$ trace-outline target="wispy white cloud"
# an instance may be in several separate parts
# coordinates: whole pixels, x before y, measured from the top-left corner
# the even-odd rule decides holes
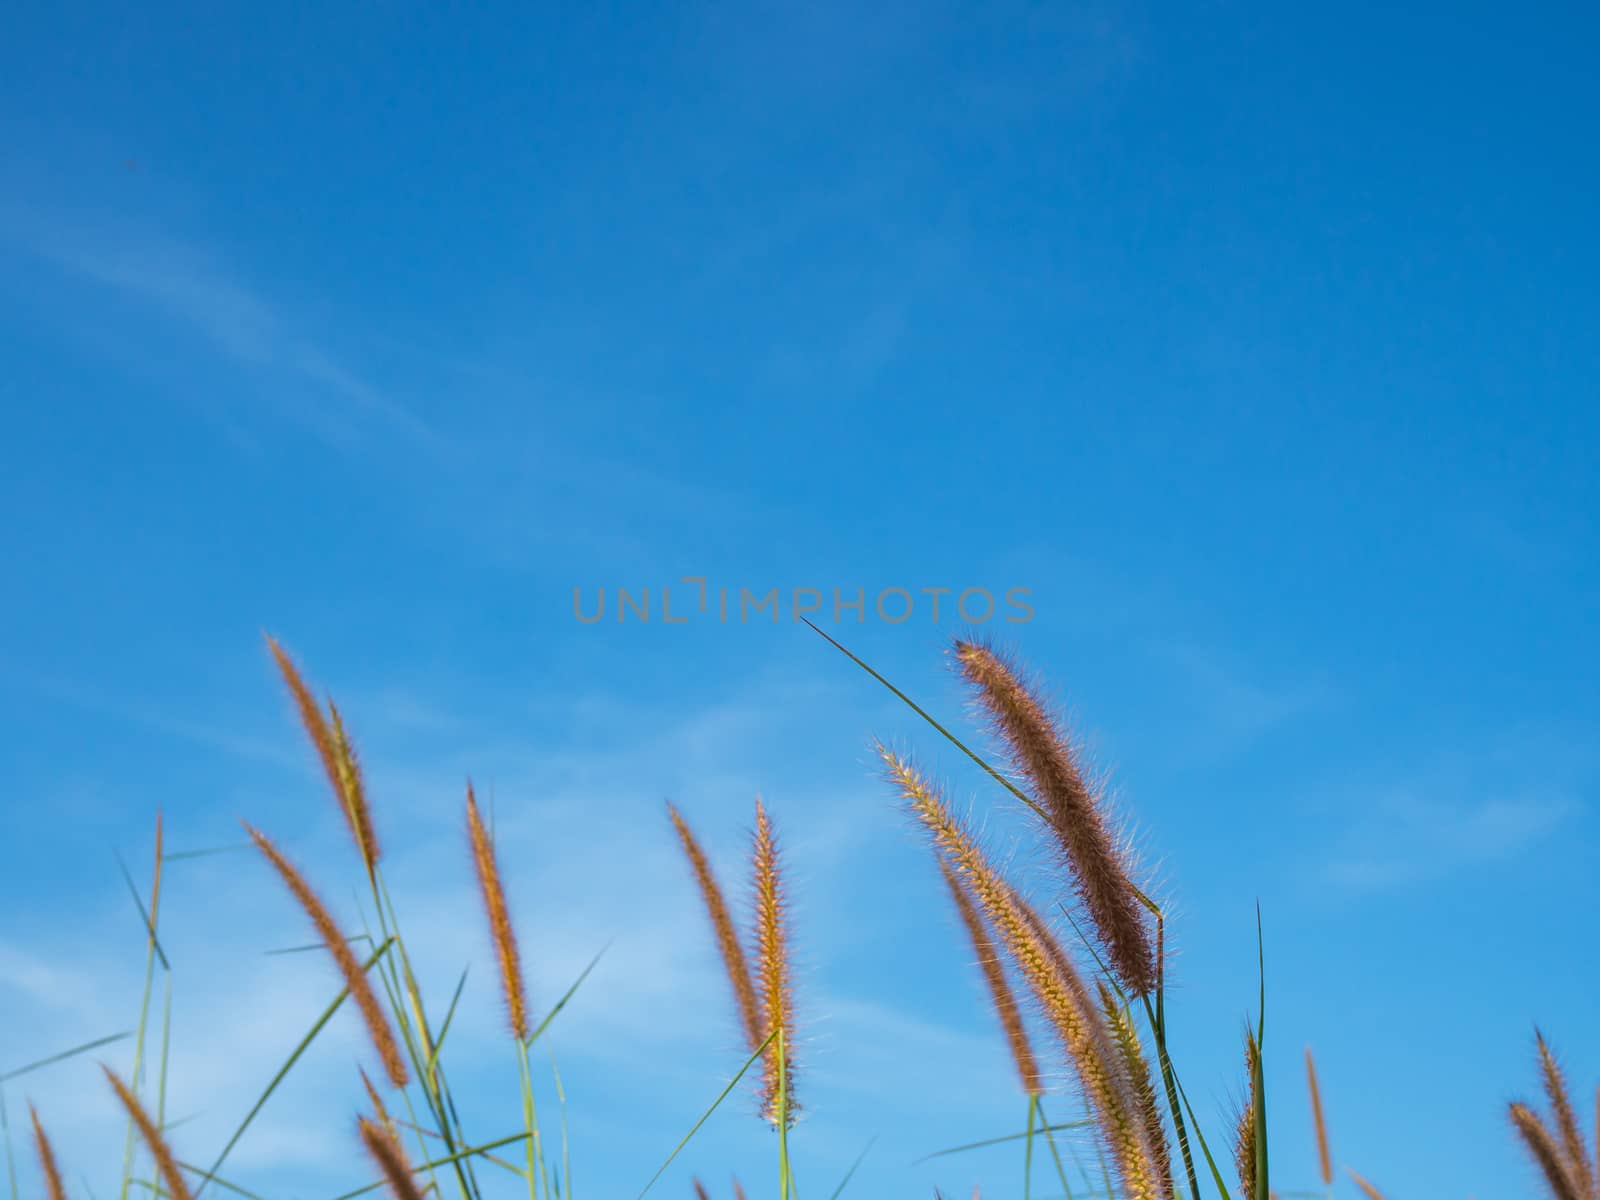
[[[270,386],[256,391],[273,397],[277,413],[345,449],[353,448],[364,431],[384,429],[437,456],[448,451],[444,438],[416,414],[343,361],[299,320],[213,250],[145,227],[126,228],[114,223],[53,224],[10,208],[0,212],[0,239],[75,280],[121,296],[188,332],[236,368],[264,378]]]
[[[1577,802],[1569,795],[1512,793],[1478,800],[1454,800],[1410,790],[1394,790],[1368,803],[1361,818],[1343,839],[1325,868],[1329,880],[1354,890],[1375,891],[1434,880],[1468,867],[1516,856],[1538,843],[1578,811]]]

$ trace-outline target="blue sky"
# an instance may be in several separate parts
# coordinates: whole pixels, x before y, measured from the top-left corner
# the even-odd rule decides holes
[[[1030,590],[1031,622],[981,626],[1041,672],[1103,769],[1174,914],[1173,1030],[1188,1091],[1220,1137],[1240,1091],[1239,1032],[1254,993],[1253,903],[1266,914],[1275,1178],[1287,1188],[1316,1182],[1299,1053],[1317,1049],[1336,1155],[1395,1195],[1503,1196],[1533,1183],[1502,1118],[1506,1100],[1531,1091],[1533,1022],[1564,1052],[1582,1094],[1600,1076],[1590,918],[1595,906],[1597,280],[1594,19],[1577,6],[990,6],[982,11],[888,4],[567,11],[532,6],[16,9],[0,43],[0,324],[5,349],[0,693],[5,829],[0,848],[0,1069],[128,1024],[143,959],[113,851],[142,864],[158,807],[174,849],[233,841],[242,815],[279,837],[351,917],[352,856],[260,641],[272,629],[340,701],[365,755],[396,889],[436,996],[472,961],[456,1067],[484,1137],[514,1128],[517,1103],[460,825],[464,777],[492,796],[536,997],[553,998],[608,938],[614,945],[551,1039],[568,1088],[579,1193],[634,1194],[739,1061],[731,1009],[661,802],[681,805],[732,882],[759,790],[789,850],[802,978],[801,1189],[830,1188],[871,1134],[863,1194],[1001,1193],[1019,1174],[1010,1150],[913,1167],[921,1153],[1018,1128],[1024,1109],[932,862],[872,768],[872,735],[915,747],[1023,872],[1036,865],[1026,823],[867,679],[794,621],[577,622],[573,590],[732,588]],[[175,1141],[205,1158],[331,992],[324,963],[261,953],[305,938],[262,864],[229,858],[173,863],[166,904],[178,1019]],[[360,1036],[341,1024],[237,1155],[240,1180],[315,1197],[365,1180],[350,1137]],[[964,624],[920,606],[905,624],[826,613],[828,627],[945,718],[963,711],[942,652]],[[106,1195],[121,1133],[88,1062],[28,1078],[80,1193]],[[660,1186],[770,1180],[773,1146],[744,1103],[718,1114]]]

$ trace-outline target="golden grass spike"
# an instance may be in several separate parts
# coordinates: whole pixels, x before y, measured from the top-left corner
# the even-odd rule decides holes
[[[953,648],[961,671],[1007,746],[1015,766],[1028,778],[1071,873],[1078,897],[1103,947],[1110,968],[1126,990],[1137,998],[1155,988],[1158,974],[1154,948],[1143,905],[1132,882],[1129,858],[1115,843],[1100,802],[1083,775],[1069,741],[1010,663],[988,646],[957,639]]]
[[[373,1107],[374,1114],[387,1132],[393,1133],[395,1129],[394,1122],[381,1096],[377,1091],[363,1068],[357,1067],[365,1090]]]
[[[153,1121],[130,1089],[109,1067],[102,1063],[102,1069],[124,1107],[135,1124],[172,1196],[172,1200],[192,1200],[192,1195],[167,1144]]]
[[[1383,1194],[1372,1184],[1354,1171],[1347,1168],[1348,1173],[1357,1186],[1369,1200],[1384,1200]]]
[[[721,958],[734,993],[747,1046],[752,1053],[765,1038],[758,999],[746,957],[724,897],[702,848],[686,821],[669,801],[667,808],[693,872],[711,923]]]
[[[66,1195],[52,1146],[42,1126],[34,1106],[30,1102],[29,1111],[41,1170],[45,1178],[49,1200],[66,1200]]]
[[[1309,1093],[1317,1145],[1321,1178],[1325,1186],[1331,1186],[1333,1182],[1333,1171],[1329,1141],[1311,1049],[1306,1047],[1305,1058]]]
[[[735,1200],[747,1200],[744,1190],[736,1175],[732,1180],[732,1184]]]
[[[302,724],[317,753],[365,865],[370,873],[380,857],[380,850],[375,838],[358,762],[338,714],[330,702],[331,722],[324,714],[305,683],[292,659],[275,639],[267,635],[267,643],[295,703]]]
[[[1509,1107],[1509,1115],[1513,1126],[1543,1174],[1555,1200],[1587,1200],[1572,1175],[1559,1144],[1538,1116],[1524,1103],[1512,1103]]]
[[[709,1195],[704,1185],[698,1177],[694,1177],[691,1181],[697,1200],[709,1200]]]
[[[1170,1198],[1173,1194],[1170,1151],[1152,1074],[1130,1013],[1104,981],[1097,981],[1100,1000],[1112,1041],[1119,1055],[1146,1129],[1147,1137],[1155,1159],[1164,1195]]]
[[[397,1138],[365,1117],[358,1119],[358,1132],[366,1148],[381,1170],[396,1200],[421,1200],[421,1193],[416,1184],[411,1167]]]
[[[982,916],[960,881],[942,858],[939,865],[988,985],[992,1002],[1009,1045],[1025,1094],[1038,1097],[1043,1090],[1038,1066],[998,951]]]
[[[1035,934],[1013,892],[952,813],[936,788],[900,757],[880,744],[877,748],[888,769],[888,775],[930,835],[937,851],[946,858],[990,921],[1002,945],[1026,979],[1042,1011],[1060,1035],[1081,1084],[1111,1162],[1115,1164],[1128,1200],[1162,1200],[1160,1176],[1147,1136],[1097,1008],[1087,1001],[1086,990],[1065,958],[1058,964]]]
[[[759,797],[756,801],[756,823],[753,841],[753,881],[756,915],[756,943],[759,984],[758,996],[762,1021],[761,1036],[763,1040],[773,1031],[780,1031],[783,1056],[783,1108],[789,1122],[793,1122],[797,1109],[794,1094],[794,1021],[791,977],[784,897],[776,841],[771,822]],[[779,1117],[779,1038],[774,1038],[764,1055],[765,1081],[764,1117],[775,1125]]]
[[[526,993],[517,941],[510,919],[502,880],[490,836],[480,816],[472,786],[469,781],[466,794],[467,821],[475,869],[499,965],[510,1029],[516,1041],[525,1043],[529,1035]]]
[[[1543,1086],[1555,1120],[1555,1128],[1560,1140],[1563,1161],[1575,1187],[1586,1197],[1595,1195],[1595,1176],[1560,1064],[1541,1032],[1535,1029],[1536,1043]]]
[[[340,792],[346,812],[347,821],[369,873],[374,870],[380,854],[373,827],[362,771],[352,742],[347,733],[340,713],[330,697],[328,708]]]
[[[1256,1194],[1256,1116],[1259,1100],[1256,1083],[1259,1051],[1254,1032],[1246,1029],[1245,1064],[1248,1083],[1248,1099],[1236,1125],[1235,1161],[1243,1200],[1251,1200]]]
[[[397,1087],[405,1087],[409,1077],[387,1017],[381,1008],[368,979],[329,912],[301,874],[266,836],[246,823],[244,827],[254,843],[277,871],[326,944],[367,1027],[372,1041],[391,1081]]]

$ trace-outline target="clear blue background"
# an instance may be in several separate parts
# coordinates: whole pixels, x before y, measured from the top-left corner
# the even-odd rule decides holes
[[[278,835],[353,922],[353,860],[259,639],[273,629],[340,700],[365,754],[394,882],[439,1005],[471,959],[455,1078],[483,1138],[512,1131],[519,1114],[459,822],[464,777],[493,797],[536,998],[548,1004],[607,938],[617,940],[552,1037],[569,1093],[578,1194],[633,1195],[739,1061],[729,1000],[660,803],[680,803],[737,889],[754,793],[765,795],[787,840],[802,977],[800,1188],[824,1195],[873,1133],[861,1194],[1003,1194],[1021,1171],[1011,1148],[911,1167],[918,1154],[1019,1128],[1024,1106],[929,856],[873,769],[871,734],[916,748],[1021,870],[1038,866],[1026,823],[849,663],[795,623],[578,624],[572,589],[660,588],[692,574],[731,588],[1029,587],[1036,619],[984,627],[1038,668],[1105,770],[1173,916],[1173,1026],[1188,1091],[1221,1142],[1240,1093],[1239,1031],[1254,994],[1253,903],[1266,914],[1275,1183],[1316,1186],[1300,1051],[1316,1048],[1337,1157],[1397,1196],[1503,1196],[1535,1187],[1503,1116],[1507,1099],[1534,1091],[1531,1027],[1543,1024],[1587,1097],[1600,1072],[1594,1017],[1597,316],[1595,17],[1585,5],[542,7],[14,5],[0,21],[0,555],[8,566],[0,603],[0,1070],[129,1023],[143,969],[138,930],[112,851],[144,879],[156,809],[176,850],[235,842],[240,815]],[[243,856],[173,863],[164,904],[176,997],[174,1140],[206,1159],[335,986],[323,962],[261,953],[306,937],[261,864]],[[234,1160],[240,1182],[297,1196],[332,1194],[368,1177],[351,1140],[360,1031],[340,1025]],[[108,1195],[122,1136],[90,1062],[7,1085],[13,1127],[24,1089],[58,1133],[74,1193]],[[938,713],[959,721],[962,698],[941,656],[959,621],[829,625]],[[773,1143],[742,1100],[718,1115],[659,1187],[684,1196],[689,1171],[771,1192]]]

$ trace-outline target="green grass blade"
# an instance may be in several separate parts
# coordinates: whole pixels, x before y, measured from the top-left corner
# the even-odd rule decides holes
[[[854,1161],[828,1200],[838,1200],[853,1176],[877,1140],[876,1134],[866,1145]]]
[[[328,1006],[279,1069],[228,1141],[209,1171],[201,1173],[202,1181],[195,1193],[195,1200],[199,1200],[205,1189],[261,1110],[298,1061],[348,998],[348,988],[343,988]],[[386,953],[392,943],[392,939],[383,943],[361,967],[368,972]]]
[[[639,1194],[638,1200],[642,1200],[681,1151],[733,1090],[751,1066],[761,1059],[768,1045],[778,1033],[774,1029],[744,1064],[711,1105],[678,1144]]]
[[[913,1165],[918,1165],[936,1158],[1021,1140],[1029,1136],[1029,1132],[1025,1131],[957,1146],[930,1153],[914,1160]],[[1053,1125],[1043,1124],[1034,1132],[1041,1133],[1092,1127],[1093,1121],[1080,1120]]]
[[[1255,1189],[1255,1200],[1269,1200],[1268,1155],[1266,1105],[1264,1078],[1264,1055],[1265,986],[1264,945],[1259,900],[1256,907],[1258,944],[1259,1010],[1257,1025],[1257,1051],[1252,1084],[1256,1101],[1254,1113],[1254,1134],[1256,1166]]]
[[[420,1174],[425,1171],[431,1171],[443,1166],[449,1166],[474,1157],[487,1157],[489,1151],[524,1140],[529,1136],[523,1131],[497,1140],[477,1146],[464,1148],[449,1155],[425,1162],[413,1168],[413,1174]],[[386,1181],[380,1180],[337,1196],[334,1200],[353,1200],[385,1186]]]
[[[530,1045],[534,1043],[571,999],[613,943],[609,940],[593,958],[563,995],[534,1030],[528,1039]]]
[[[134,1031],[124,1031],[116,1034],[103,1037],[30,1063],[0,1075],[0,1083],[7,1081],[87,1052],[132,1037]]]

